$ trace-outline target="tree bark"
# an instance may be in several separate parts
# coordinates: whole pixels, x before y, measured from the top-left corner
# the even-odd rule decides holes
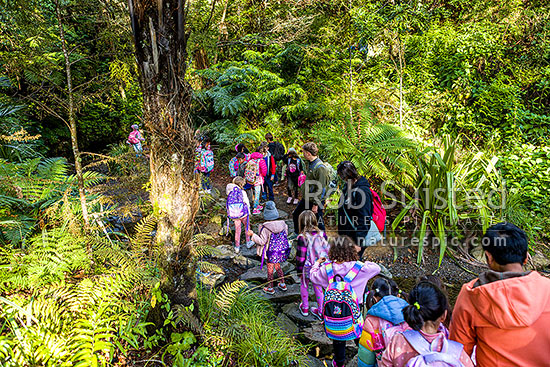
[[[189,249],[186,245],[192,234],[194,218],[198,207],[198,183],[194,173],[194,136],[189,115],[192,90],[185,78],[187,66],[186,0],[158,0],[154,2],[147,0],[129,0],[129,7],[141,88],[143,96],[144,122],[150,136],[151,196],[153,207],[159,218],[156,240],[162,245],[163,252],[160,256],[159,264],[161,271],[163,289],[175,303],[186,305],[194,304],[196,300],[195,287],[195,271]]]
[[[62,50],[64,58],[67,83],[68,103],[68,117],[72,148],[75,161],[75,171],[77,179],[77,182],[85,229],[89,229],[89,219],[84,186],[83,173],[81,161],[81,155],[79,150],[75,114],[74,96],[72,83],[71,64],[64,31],[59,2],[60,1],[56,0],[55,4],[56,8],[56,13]],[[91,247],[87,245],[88,256],[91,258]]]

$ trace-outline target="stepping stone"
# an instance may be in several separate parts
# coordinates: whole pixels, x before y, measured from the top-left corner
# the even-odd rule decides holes
[[[323,322],[319,321],[318,322],[312,323],[312,325],[304,330],[303,336],[306,338],[306,342],[316,344],[319,348],[319,355],[328,355],[332,354],[333,350],[332,344],[332,340],[327,337],[325,331]],[[358,348],[352,340],[346,342],[346,355],[348,359],[357,354]]]
[[[306,362],[306,366],[309,367],[325,367],[328,365],[326,365],[320,360],[310,355],[309,354]]]
[[[246,247],[245,243],[241,243],[240,248],[240,254],[245,257],[257,260],[259,259],[259,257],[256,253],[256,246],[254,246],[249,249]]]
[[[354,355],[356,356],[346,364],[346,367],[358,367],[358,355]]]
[[[233,258],[233,262],[236,264],[246,268],[247,269],[249,269],[260,266],[260,261],[246,257],[244,256],[238,255]]]
[[[255,267],[250,269],[246,272],[241,275],[240,278],[241,280],[250,282],[255,281],[267,282],[267,266],[264,261],[264,268],[260,270],[260,263]],[[281,267],[285,275],[291,272],[296,268],[291,264],[285,261]],[[274,277],[276,277],[276,273],[275,271]]]
[[[289,318],[284,314],[279,314],[276,321],[277,325],[283,330],[286,331],[289,335],[294,336],[299,334],[300,330],[298,326]]]
[[[198,281],[210,289],[214,288],[222,283],[226,278],[227,277],[223,274],[213,273],[204,273],[200,271],[197,270]]]
[[[296,301],[300,299],[300,284],[293,284],[291,285],[287,285],[288,291],[284,292],[278,289],[276,285],[274,286],[275,294],[271,295],[266,294],[261,289],[253,291],[262,297],[274,303],[286,303]]]
[[[215,248],[215,253],[211,255],[213,256],[211,257],[222,260],[228,260],[232,259],[237,255],[235,252],[233,247],[228,245],[221,245],[216,247]]]
[[[309,312],[309,316],[303,316],[299,310],[299,302],[295,302],[284,305],[282,308],[282,312],[295,322],[305,325],[311,325],[314,321],[320,321]],[[309,302],[310,310],[318,306],[316,302]]]

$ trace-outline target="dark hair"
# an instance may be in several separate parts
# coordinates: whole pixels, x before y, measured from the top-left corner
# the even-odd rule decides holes
[[[402,312],[405,320],[410,327],[417,331],[420,330],[426,321],[435,321],[441,317],[448,308],[448,300],[444,293],[435,284],[428,282],[419,282],[409,294],[409,305],[404,308]]]
[[[433,275],[427,274],[417,278],[417,284],[418,284],[422,282],[427,282],[432,284],[439,288],[445,295],[448,299],[448,295],[446,287],[442,280],[438,277]],[[448,311],[446,319],[442,321],[446,327],[449,327],[450,321],[452,317],[452,309],[450,303],[448,306],[447,312]]]
[[[244,153],[243,152],[239,152],[238,154],[237,152],[236,158],[239,159],[245,159],[246,157]]]
[[[328,256],[331,261],[342,262],[346,262],[355,261],[359,260],[357,251],[355,247],[356,245],[354,241],[350,237],[346,236],[339,236],[337,237],[333,237],[329,239],[330,248],[329,251]]]
[[[241,152],[247,154],[249,153],[249,151],[243,143],[241,143],[237,145],[237,152]]]
[[[203,135],[202,140],[202,142],[207,143],[211,143],[211,140],[209,136],[207,135]]]
[[[302,150],[306,151],[313,155],[314,156],[318,156],[318,149],[317,145],[313,142],[307,142],[309,143],[305,143],[302,147]]]
[[[359,178],[359,175],[355,166],[351,161],[342,161],[337,167],[337,172],[340,178],[345,181],[350,180],[355,180]]]
[[[527,237],[524,231],[513,224],[504,222],[491,226],[486,232],[482,240],[482,244],[485,250],[488,251],[499,265],[505,265],[515,263],[523,264],[527,257],[528,245]]]
[[[269,142],[273,141],[274,138],[272,134],[270,133],[266,133],[265,135],[265,139]]]
[[[257,150],[257,152],[263,153],[267,152],[268,148],[268,143],[266,142],[262,142],[259,146]]]
[[[380,298],[391,295],[396,296],[400,294],[399,288],[396,282],[391,279],[381,276],[375,279],[371,287],[366,300],[366,305],[369,310],[376,302],[375,297]]]

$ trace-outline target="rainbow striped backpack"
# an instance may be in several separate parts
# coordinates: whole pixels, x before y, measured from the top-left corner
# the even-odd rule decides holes
[[[364,265],[360,262],[356,262],[351,270],[347,273],[343,279],[340,275],[334,275],[332,262],[325,264],[329,283],[324,295],[323,311],[323,315],[326,334],[329,339],[344,341],[358,339],[361,335],[363,324],[363,319],[357,296],[350,284]],[[336,281],[339,276],[340,280]]]

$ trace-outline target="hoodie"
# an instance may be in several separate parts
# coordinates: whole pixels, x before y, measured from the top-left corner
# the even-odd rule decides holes
[[[365,238],[368,234],[373,213],[373,205],[372,194],[370,190],[370,185],[368,181],[365,177],[361,176],[353,185],[350,189],[346,183],[343,190],[343,205],[338,208],[338,231],[339,235],[348,235],[357,243],[358,238]]]
[[[261,179],[260,180],[260,184],[263,184],[265,176],[267,175],[267,166],[262,153],[256,152],[251,154],[250,155],[250,159],[248,160],[254,160],[258,159],[259,161],[259,175]],[[257,186],[258,184],[254,185]]]
[[[374,366],[376,362],[376,355],[374,351],[379,351],[385,347],[383,333],[390,327],[405,323],[402,311],[409,304],[405,300],[392,295],[389,295],[384,297],[378,302],[371,307],[368,311],[364,321],[363,329],[359,343],[358,362],[359,367]]]
[[[450,328],[450,338],[463,344],[466,352],[471,355],[475,345],[477,365],[483,367],[519,366],[524,367],[548,366],[550,359],[550,280],[536,272],[524,273],[501,273],[489,271],[463,286],[457,299]]]

